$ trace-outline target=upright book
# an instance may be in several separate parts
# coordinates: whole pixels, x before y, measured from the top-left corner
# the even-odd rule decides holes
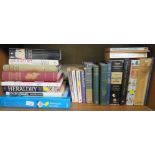
[[[92,82],[93,84],[93,103],[98,104],[99,104],[99,65],[93,64],[93,76],[92,74],[93,78]]]
[[[144,59],[140,59],[140,64],[137,77],[137,83],[135,97],[134,101],[134,105],[144,105],[146,91],[149,77],[151,67],[153,59],[151,58],[146,58]],[[142,88],[143,85],[143,90]]]
[[[111,83],[110,98],[110,104],[120,104],[121,98],[122,84],[122,80],[123,68],[124,60],[110,60],[111,64]]]
[[[135,59],[137,60],[131,60],[130,75],[129,77],[128,88],[126,102],[127,105],[134,105],[136,91],[138,90],[136,90],[137,84],[137,80],[140,63],[140,60],[138,59],[139,60]]]
[[[92,103],[93,102],[93,98],[92,85],[92,69],[93,63],[91,62],[84,62],[85,76],[86,91],[86,102],[88,103]]]
[[[110,89],[111,73],[111,64],[110,62],[108,63],[100,63],[100,104],[103,105],[108,105],[110,101]]]

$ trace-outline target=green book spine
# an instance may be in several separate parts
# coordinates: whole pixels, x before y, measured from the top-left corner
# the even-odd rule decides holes
[[[99,66],[94,64],[93,67],[93,103],[95,104],[99,104]]]
[[[108,96],[107,92],[108,94],[107,90],[108,78],[108,64],[102,63],[100,63],[100,104],[103,105],[107,105],[108,100],[107,102],[107,94]]]

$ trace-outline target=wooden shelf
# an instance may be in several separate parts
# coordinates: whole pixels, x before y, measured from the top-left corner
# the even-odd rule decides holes
[[[40,109],[24,108],[0,108],[0,111],[150,111],[153,109],[151,109],[146,106],[135,106],[119,105],[110,105],[104,106],[92,104],[85,104],[75,103],[71,103],[71,108],[66,110],[67,109]]]

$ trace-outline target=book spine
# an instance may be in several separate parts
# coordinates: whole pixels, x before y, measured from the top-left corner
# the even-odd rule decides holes
[[[135,96],[134,105],[144,105],[144,103],[146,92],[148,82],[150,69],[151,68],[152,60],[151,58],[147,58],[143,59],[140,59],[140,64],[138,72],[137,79],[136,91]],[[142,88],[143,85],[143,90]]]
[[[59,65],[59,60],[48,60],[34,59],[9,59],[9,64],[28,64],[43,65]]]
[[[40,86],[3,86],[3,91],[6,92],[56,92],[60,91],[60,88],[58,87],[49,87],[51,86],[46,87]]]
[[[75,70],[70,71],[72,72],[72,76],[73,88],[74,90],[75,102],[78,102],[78,95],[77,88],[76,75]]]
[[[92,103],[93,102],[92,97],[92,65],[90,66],[85,66],[85,76],[86,90],[86,102],[88,103]]]
[[[82,103],[86,103],[86,90],[85,81],[84,70],[83,70],[81,71],[80,71],[81,85],[82,99]]]
[[[152,59],[152,64],[151,62],[150,68],[148,80],[146,91],[146,92],[144,100],[144,105],[148,104],[147,103],[147,100],[149,93],[150,84],[152,76],[154,63],[154,58],[150,58]]]
[[[38,81],[51,82],[55,82],[59,80],[59,79],[62,75],[62,73],[60,72],[11,72],[3,71],[2,74],[2,81],[17,81],[28,82],[33,81],[31,82]]]
[[[6,96],[4,97],[0,97],[0,107],[3,108],[43,108],[60,109],[69,109],[70,107],[70,98],[69,96],[65,98],[56,97],[50,98],[52,97],[8,97],[10,96],[6,97]]]
[[[110,104],[120,104],[121,94],[122,82],[122,78],[123,66],[124,60],[111,60],[111,87],[110,100]]]
[[[62,85],[63,81],[63,77],[57,82],[21,82],[17,81],[19,82],[9,81],[5,81],[1,82],[1,86],[40,86],[49,87],[47,86],[54,87],[60,87]]]
[[[126,100],[128,85],[129,78],[130,66],[130,60],[129,59],[125,59],[124,62],[123,72],[122,85],[121,98],[120,103],[121,105],[125,105],[126,104]]]
[[[42,59],[53,60],[51,59],[56,60],[61,60],[61,51],[59,50],[53,50],[37,49],[26,49],[28,48],[24,49],[14,48],[10,48],[9,51],[9,58],[12,59]]]
[[[108,78],[108,64],[100,63],[100,104],[102,105],[106,105],[107,103],[107,92]]]
[[[136,91],[137,79],[138,72],[140,64],[140,60],[131,60],[130,74],[129,79],[128,86],[128,90],[126,100],[126,104],[129,105],[134,105],[135,95]]]
[[[108,74],[107,72],[108,76],[107,91],[107,102],[105,103],[110,104],[110,91],[111,87],[110,89],[111,85],[111,63],[109,61],[108,66]]]
[[[82,103],[82,98],[81,85],[80,72],[80,70],[76,70],[76,78],[77,86],[78,98],[78,102],[81,103]]]
[[[62,97],[63,93],[61,92],[62,93],[58,92],[52,92],[54,93],[50,92],[5,92],[6,96],[37,96],[52,97]]]
[[[99,104],[99,66],[97,65],[93,65],[93,82],[92,80],[93,84],[93,103],[95,104]]]
[[[72,102],[77,102],[75,99],[74,88],[72,78],[72,72],[70,71],[66,72],[68,73],[68,77],[70,89],[71,94]]]
[[[27,71],[31,72],[29,71],[38,72],[55,72],[53,71],[57,72],[56,71],[58,72],[61,68],[61,66],[49,65],[25,65],[13,64],[15,65],[11,64],[13,65],[3,65],[3,71],[14,71],[19,72],[23,71]]]

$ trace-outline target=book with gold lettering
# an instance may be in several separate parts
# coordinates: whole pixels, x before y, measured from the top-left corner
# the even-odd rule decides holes
[[[59,80],[62,75],[62,72],[61,71],[57,72],[11,72],[3,71],[2,74],[2,81],[15,81],[30,82],[40,81],[49,82],[55,82]]]

